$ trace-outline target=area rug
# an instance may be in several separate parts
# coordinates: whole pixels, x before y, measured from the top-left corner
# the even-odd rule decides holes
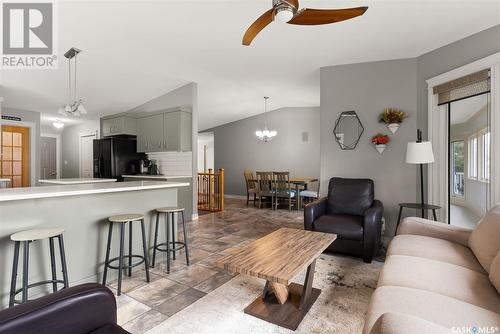
[[[370,298],[376,286],[382,263],[378,262],[367,264],[358,259],[324,254],[317,260],[314,286],[323,290],[318,299],[295,332],[264,321],[244,313],[243,309],[255,299],[263,291],[264,280],[243,275],[239,275],[214,291],[166,320],[146,333],[150,334],[169,333],[169,334],[186,333],[209,334],[214,333],[260,333],[361,333]],[[304,283],[304,273],[294,280],[299,283]]]

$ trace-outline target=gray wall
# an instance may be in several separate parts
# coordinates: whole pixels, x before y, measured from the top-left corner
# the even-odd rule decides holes
[[[225,168],[225,193],[233,195],[246,195],[243,171],[247,169],[255,171],[290,171],[292,176],[318,177],[320,169],[319,161],[320,147],[319,123],[320,119],[319,107],[305,107],[303,108],[283,108],[268,113],[268,125],[270,130],[276,130],[279,134],[270,142],[265,143],[258,140],[255,135],[255,131],[263,128],[264,124],[263,114],[226,124],[206,131],[214,133],[215,141],[215,169]],[[302,132],[308,132],[308,141],[304,142],[302,138]]]
[[[40,176],[40,114],[39,112],[3,107],[2,107],[2,115],[7,116],[11,116],[20,117],[23,122],[29,122],[35,124],[35,133],[30,133],[30,137],[34,135],[36,139],[36,143],[35,147],[30,147],[30,158],[31,160],[31,155],[33,149],[35,153],[35,171],[32,170],[30,164],[30,182],[32,179],[32,175],[31,173],[35,172],[35,184],[31,184],[32,187],[37,183]]]
[[[385,209],[384,216],[386,220],[386,235],[392,235],[396,224],[399,202],[414,202],[416,198],[416,167],[405,163],[406,146],[408,141],[414,140],[417,121],[417,59],[404,59],[327,67],[321,68],[321,166],[322,194],[326,194],[328,185],[327,180],[334,176],[357,178],[370,178],[374,180],[376,198],[383,202]],[[336,120],[340,113],[349,110],[356,111],[365,129],[356,149],[351,151],[341,150],[336,142],[332,132]],[[409,118],[403,122],[397,133],[393,135],[378,121],[380,113],[387,107],[399,108],[409,114]],[[391,141],[383,154],[379,155],[370,141],[371,137],[379,132],[389,134]],[[407,214],[415,214],[409,210]]]
[[[83,135],[88,135],[96,133],[98,138],[100,137],[99,132],[100,124],[99,120],[90,120],[83,123],[71,126],[65,127],[62,133],[61,140],[61,178],[80,178],[79,173],[80,155],[79,157],[80,137]]]

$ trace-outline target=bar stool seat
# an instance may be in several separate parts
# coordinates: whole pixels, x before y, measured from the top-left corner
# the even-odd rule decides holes
[[[144,263],[146,277],[146,281],[150,283],[149,269],[148,254],[146,242],[145,224],[144,223],[145,215],[132,213],[130,214],[121,214],[108,217],[109,227],[105,261],[104,266],[103,279],[102,284],[106,285],[107,273],[108,268],[118,270],[118,285],[117,292],[118,296],[121,295],[122,275],[122,270],[128,270],[128,276],[132,276],[132,268]],[[140,222],[141,226],[143,253],[143,255],[138,255],[132,254],[133,238],[133,222]],[[120,236],[119,255],[118,257],[110,258],[110,254],[112,238],[113,226],[114,223],[118,223],[120,228]],[[128,255],[124,255],[125,231],[127,223],[129,224]],[[133,264],[132,262],[133,258],[140,259]],[[128,259],[128,264],[125,264],[125,259]],[[117,261],[118,261],[118,265],[112,265]]]
[[[186,258],[186,263],[189,267],[189,259],[187,235],[184,216],[185,209],[180,207],[162,207],[156,209],[156,216],[155,233],[153,249],[153,255],[151,267],[155,266],[156,251],[167,252],[167,273],[170,273],[170,253],[172,252],[173,260],[176,260],[176,252],[181,249],[184,249]],[[181,217],[184,241],[176,241],[176,238],[174,226],[174,215],[176,214]],[[158,235],[160,214],[165,214],[165,221],[166,241],[163,243],[158,243]],[[165,248],[160,247],[165,245]]]
[[[10,237],[12,241],[32,241],[50,238],[60,235],[65,231],[64,228],[55,227],[57,228],[35,229],[18,232],[11,235]]]
[[[27,230],[15,233],[10,236],[11,240],[14,241],[14,259],[13,263],[9,303],[9,307],[19,304],[24,303],[28,301],[28,289],[47,284],[52,284],[53,293],[58,290],[58,284],[62,284],[64,288],[69,287],[68,277],[63,238],[64,228],[58,227],[52,227],[54,228],[36,229]],[[49,243],[51,270],[51,279],[32,283],[30,285],[28,273],[30,246],[34,241],[48,239]],[[54,239],[58,240],[59,249],[60,253],[61,269],[63,277],[60,280],[57,275]],[[17,276],[21,244],[23,247],[22,272],[22,287],[17,289]],[[22,300],[16,300],[16,295],[22,292]]]
[[[184,208],[172,207],[164,207],[156,209],[157,212],[164,213],[170,213],[181,212],[185,210]]]
[[[115,223],[127,223],[133,221],[137,221],[142,220],[144,219],[144,215],[140,214],[123,214],[119,215],[115,215],[108,218],[109,221]]]

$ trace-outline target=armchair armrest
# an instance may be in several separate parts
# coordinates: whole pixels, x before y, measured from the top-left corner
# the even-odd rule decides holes
[[[422,218],[414,217],[406,217],[401,223],[397,231],[397,235],[405,234],[426,236],[445,240],[461,244],[468,247],[468,239],[473,229],[469,229],[455,226]]]
[[[381,222],[384,208],[382,203],[378,200],[374,200],[373,205],[369,208],[365,210],[364,215],[363,238],[363,257],[366,262],[370,262],[373,257],[376,253],[380,245],[382,223]]]
[[[374,324],[369,334],[398,334],[402,333],[409,334],[416,334],[425,333],[442,334],[451,333],[450,329],[424,319],[410,315],[401,313],[383,313]]]
[[[324,197],[310,203],[305,206],[304,211],[304,230],[313,230],[313,222],[322,215],[326,214],[326,209],[327,199],[328,198]]]
[[[95,283],[89,283],[67,288],[24,304],[18,305],[0,312],[0,334],[21,334],[69,333],[80,334],[88,333],[98,328],[108,325],[115,325],[117,320],[116,307],[116,302],[112,292],[107,288]]]

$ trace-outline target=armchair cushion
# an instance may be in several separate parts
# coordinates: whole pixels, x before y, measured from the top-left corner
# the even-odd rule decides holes
[[[427,219],[415,217],[408,217],[403,220],[398,229],[397,234],[400,235],[417,235],[430,237],[458,243],[464,246],[468,246],[468,240],[472,230],[429,220]]]
[[[500,294],[500,250],[494,259],[490,267],[490,269],[489,278],[491,283],[496,289],[499,294]]]
[[[500,205],[498,205],[489,210],[471,234],[468,243],[473,252],[485,270],[489,273],[491,264],[493,260],[500,250]]]
[[[320,217],[314,221],[313,226],[313,230],[327,233],[338,234],[342,239],[355,240],[363,240],[363,224],[364,216],[358,216],[338,214],[328,214]]]
[[[402,334],[400,333],[411,334],[432,333],[435,334],[450,334],[450,329],[439,325],[421,318],[406,314],[394,312],[382,314],[377,320],[371,329],[370,334]]]
[[[304,211],[304,229],[308,230],[312,230],[313,228],[313,222],[321,216],[325,214],[326,214],[326,210],[327,200],[326,198],[321,198],[317,200],[310,203],[305,206]]]
[[[328,194],[328,206],[327,210],[329,214],[342,214],[363,216],[366,209],[370,208],[373,204],[374,198],[374,185],[372,179],[359,179],[339,178],[335,177],[330,179]]]

